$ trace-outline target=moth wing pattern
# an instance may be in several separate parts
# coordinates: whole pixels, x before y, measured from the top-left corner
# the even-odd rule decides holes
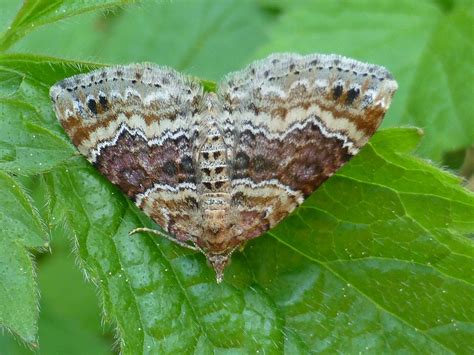
[[[200,84],[169,68],[144,63],[106,68],[68,78],[54,85],[50,91],[56,113],[62,126],[80,152],[106,177],[117,186],[157,223],[180,240],[186,240],[200,222],[200,215],[197,210],[196,178],[192,153],[192,137],[199,104],[204,93]]]
[[[202,252],[216,272],[217,282],[221,282],[232,253],[248,240],[259,236],[277,224],[363,147],[379,126],[397,88],[397,83],[385,68],[336,55],[280,53],[254,62],[243,70],[227,75],[218,86],[217,92],[205,92],[201,84],[171,69],[146,63],[106,68],[68,78],[54,85],[49,92],[59,121],[79,151],[106,177],[115,184],[150,217],[170,234],[168,238],[179,244]]]
[[[232,161],[232,202],[240,217],[240,222],[248,228],[243,238],[250,239],[256,237],[277,224],[338,169],[361,149],[379,126],[398,86],[390,74],[384,67],[367,64],[341,56],[316,54],[303,56],[298,54],[282,53],[271,55],[265,59],[254,62],[242,71],[229,74],[219,86],[218,94],[228,115],[232,117],[234,128],[234,149]]]

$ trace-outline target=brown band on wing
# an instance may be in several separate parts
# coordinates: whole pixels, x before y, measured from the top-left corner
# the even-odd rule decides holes
[[[352,157],[339,138],[325,136],[314,123],[310,123],[302,129],[298,129],[280,138],[267,138],[263,132],[255,134],[249,130],[240,133],[239,142],[234,161],[232,179],[238,179],[246,178],[256,183],[275,179],[295,191],[301,191],[306,197],[310,194],[339,168]]]
[[[127,131],[123,131],[114,145],[106,146],[101,149],[95,164],[99,171],[112,182],[120,187],[130,198],[134,199],[137,194],[142,193],[151,188],[155,184],[161,184],[173,186],[180,183],[195,183],[195,172],[192,159],[190,155],[191,149],[189,140],[184,136],[171,140],[167,140],[159,145],[148,145],[147,141],[139,135],[132,135]]]
[[[265,232],[274,226],[295,209],[302,201],[302,194],[299,192],[290,193],[284,185],[268,181],[261,184],[256,184],[244,178],[241,182],[233,187],[232,203],[235,215],[233,216],[242,230],[242,233],[238,235],[238,240],[246,240],[254,238]]]
[[[335,105],[335,102],[347,100],[348,96],[344,96],[340,99],[334,101],[331,97],[318,96],[304,90],[299,94],[292,91],[290,95],[295,99],[289,100],[278,97],[266,97],[265,101],[259,102],[258,107],[254,104],[247,107],[253,114],[258,115],[264,113],[269,114],[273,120],[286,120],[292,110],[306,109],[317,106],[323,111],[330,112],[334,120],[344,119],[354,124],[357,130],[361,131],[367,136],[371,136],[379,126],[387,109],[379,105],[374,106],[370,105],[362,110],[358,107],[354,107],[354,103],[348,104],[342,102]]]
[[[107,127],[111,123],[116,122],[119,115],[123,115],[125,122],[135,115],[139,115],[140,117],[148,126],[153,123],[159,123],[165,120],[174,121],[178,116],[180,110],[177,109],[164,112],[149,110],[144,110],[140,106],[127,108],[120,106],[120,111],[111,111],[102,115],[99,119],[88,122],[81,117],[77,116],[71,116],[65,119],[62,119],[60,122],[64,129],[69,135],[74,145],[79,147],[83,142],[88,140],[91,134],[97,131],[97,129]],[[105,138],[112,138],[110,137],[102,137]]]
[[[155,188],[145,193],[139,204],[140,208],[157,223],[166,230],[174,235],[180,240],[189,240],[191,236],[200,236],[202,233],[201,227],[202,223],[202,216],[198,207],[198,197],[195,191],[185,188],[173,190],[171,186],[169,190],[165,187]]]

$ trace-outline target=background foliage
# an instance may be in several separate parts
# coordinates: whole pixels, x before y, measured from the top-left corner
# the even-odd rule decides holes
[[[461,179],[434,166],[444,163],[459,169],[457,154],[474,142],[473,97],[473,3],[468,0],[381,1],[225,0],[124,1],[2,0],[0,6],[0,203],[0,324],[7,334],[0,338],[0,354],[28,353],[39,346],[43,354],[110,354],[114,339],[123,353],[192,351],[202,353],[232,350],[236,352],[303,353],[310,351],[456,353],[473,353],[473,272],[474,195],[461,187]],[[380,131],[359,155],[319,189],[300,209],[268,234],[250,243],[243,253],[236,254],[223,285],[217,285],[203,257],[151,236],[128,237],[127,232],[137,226],[152,226],[150,220],[130,204],[121,194],[76,154],[52,113],[47,91],[55,81],[102,64],[153,61],[202,78],[218,81],[226,72],[237,70],[256,58],[278,51],[333,52],[388,66],[401,85],[384,123],[385,128],[409,124],[422,128],[426,137],[416,128],[393,128]],[[433,166],[418,157],[434,160]]]

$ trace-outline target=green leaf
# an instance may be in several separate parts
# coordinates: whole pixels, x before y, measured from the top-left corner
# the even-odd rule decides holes
[[[0,240],[0,282],[2,286],[0,293],[0,325],[5,328],[10,332],[17,336],[31,347],[37,347],[38,298],[35,282],[34,267],[31,258],[24,246],[14,240],[1,237]]]
[[[98,66],[91,63],[83,63],[60,61],[56,59],[40,57],[29,55],[7,55],[0,55],[0,166],[1,170],[23,175],[47,171],[57,165],[62,163],[76,154],[74,149],[58,124],[53,112],[48,92],[50,86],[60,79],[74,74],[82,70],[90,70]]]
[[[472,292],[473,244],[466,236],[474,232],[474,196],[459,186],[459,179],[409,154],[420,138],[420,131],[415,129],[392,129],[377,133],[369,145],[343,169],[326,183],[299,209],[267,235],[250,242],[243,253],[235,253],[223,285],[217,285],[212,271],[202,255],[191,253],[162,239],[150,236],[130,237],[127,232],[136,227],[151,226],[149,219],[124,199],[121,194],[86,164],[75,164],[51,174],[58,205],[70,232],[77,237],[78,253],[92,279],[99,285],[107,318],[117,323],[124,353],[149,352],[188,352],[196,349],[206,352],[228,349],[247,351],[281,351],[288,349],[327,351],[366,351],[461,352],[472,347],[473,317],[470,296]]]
[[[364,150],[273,231],[249,243],[244,251],[235,254],[224,283],[218,286],[205,258],[153,235],[128,236],[130,229],[144,226],[158,228],[82,158],[75,158],[75,152],[53,115],[47,90],[57,80],[95,67],[99,64],[12,53],[0,55],[0,169],[10,174],[0,173],[2,202],[0,211],[2,230],[11,231],[0,236],[0,285],[14,285],[0,290],[0,323],[32,346],[37,343],[37,293],[28,248],[37,249],[49,241],[43,226],[47,225],[57,238],[72,237],[79,266],[98,289],[105,319],[115,327],[123,354],[189,352],[247,352],[251,353],[368,352],[472,353],[474,332],[472,304],[473,276],[474,195],[461,187],[458,178],[411,155],[420,142],[420,129],[392,129],[378,132]],[[95,14],[68,32],[32,33],[29,38],[44,38],[36,47],[26,38],[15,47],[44,53],[63,37],[75,39],[70,48],[80,47],[83,57],[95,57],[101,48],[107,61],[152,60],[214,79],[254,58],[253,52],[265,42],[265,32],[274,19],[250,1],[181,1],[152,3],[104,18],[100,24],[107,34],[97,34],[83,23],[95,23]],[[273,41],[262,52],[281,45],[280,49],[313,52],[339,45],[347,50],[337,51],[391,67],[402,85],[388,123],[403,122],[405,111],[425,115],[430,111],[416,111],[409,97],[425,96],[422,81],[437,67],[412,72],[412,64],[422,62],[426,42],[435,53],[457,49],[457,42],[437,42],[433,32],[444,24],[450,29],[465,25],[470,12],[460,13],[458,2],[401,2],[399,9],[390,2],[348,2],[343,12],[339,2],[294,2],[286,4],[278,0],[260,2],[283,13],[273,32]],[[47,4],[54,6],[59,2],[34,1],[25,3],[14,32],[23,36],[26,22],[37,26],[53,16]],[[72,309],[74,296],[67,296],[72,306],[55,313],[56,302],[48,303],[45,291],[45,326],[62,338],[61,331],[75,332],[74,324],[64,320],[59,330],[53,325],[65,317],[81,318]],[[55,352],[72,348],[58,341],[41,348]],[[12,44],[18,37],[11,30],[3,43]],[[437,130],[428,128],[425,142],[436,138]],[[459,122],[468,134],[462,107]],[[81,332],[81,339],[94,343],[94,337]],[[40,3],[30,16],[23,9]],[[428,92],[430,106],[439,92]],[[453,89],[453,102],[459,103],[460,93]],[[409,41],[400,34],[400,28],[411,36]],[[11,309],[4,300],[18,303]],[[66,5],[81,7],[86,1]],[[325,29],[331,29],[331,35],[323,35]],[[81,47],[81,40],[92,43]],[[80,343],[73,347],[80,354]],[[462,55],[458,66],[466,62]],[[415,86],[419,93],[408,91]]]
[[[32,0],[25,1],[11,24],[0,38],[0,50],[6,50],[13,44],[28,33],[43,25],[59,21],[82,13],[104,9],[108,9],[134,2],[131,0],[108,0],[104,1],[90,0],[75,1],[59,0]]]
[[[0,70],[0,98],[11,96],[18,90],[22,82],[23,78],[20,74],[13,71],[4,70]]]
[[[60,22],[31,34],[13,48],[18,52],[33,52],[51,56],[82,58],[96,58],[99,52],[102,63],[127,63],[145,61],[155,62],[161,65],[169,65],[176,69],[205,78],[218,80],[231,69],[237,70],[254,58],[253,53],[266,39],[266,27],[273,19],[252,0],[225,0],[221,1],[207,0],[175,0],[171,1],[150,1],[107,17],[94,14],[80,17],[65,23]],[[57,37],[59,31],[63,36]]]
[[[101,310],[96,298],[95,286],[85,280],[75,261],[75,257],[71,253],[69,240],[61,237],[64,232],[58,230],[52,239],[51,248],[53,252],[40,258],[37,265],[38,273],[38,283],[41,293],[40,305],[41,315],[38,322],[40,345],[40,352],[46,354],[56,354],[83,355],[87,343],[87,352],[94,355],[111,354],[112,350],[111,345],[113,341],[110,333],[106,334],[110,339],[104,338],[102,334],[105,328],[100,319]],[[32,354],[10,337],[0,334],[0,353],[9,355]]]
[[[432,139],[422,147],[421,153],[439,160],[443,152],[455,150],[466,147],[474,142],[474,121],[471,116],[474,108],[471,94],[474,90],[474,73],[472,59],[472,53],[474,53],[474,10],[472,2],[469,6],[458,6],[440,19],[422,55],[418,69],[415,74],[413,84],[410,89],[402,122],[411,123],[426,128],[427,133],[432,134]],[[432,79],[436,77],[434,85],[427,85]]]
[[[284,14],[278,24],[273,27],[270,35],[271,39],[260,51],[262,56],[279,51],[336,53],[383,65],[390,69],[399,83],[399,88],[384,123],[385,127],[406,124],[422,127],[429,137],[423,141],[419,152],[425,156],[439,161],[443,152],[454,150],[468,146],[474,142],[474,121],[472,117],[473,105],[471,95],[474,90],[474,73],[472,63],[472,54],[474,50],[474,2],[413,1],[409,0],[397,1],[383,0],[375,2],[370,0],[330,1],[318,0],[314,1],[299,1]]]
[[[29,54],[24,54],[12,53],[10,54],[0,54],[0,66],[6,70],[18,72],[23,76],[35,82],[35,86],[44,93],[45,98],[50,87],[58,81],[70,76],[86,71],[91,71],[103,65],[91,62],[69,61],[68,60]]]
[[[0,206],[0,223],[1,227],[0,247],[0,325],[17,336],[31,347],[37,347],[38,296],[35,283],[34,267],[28,249],[41,249],[47,247],[49,238],[41,219],[21,185],[15,179],[4,173],[0,172],[0,195],[2,199]]]
[[[215,283],[214,275],[200,255],[192,255],[164,240],[149,237],[143,238],[132,238],[127,234],[133,228],[149,222],[143,215],[129,205],[118,192],[101,178],[97,179],[97,173],[89,167],[80,165],[55,173],[55,185],[62,201],[68,200],[68,207],[62,204],[58,208],[65,211],[65,220],[71,230],[77,237],[79,256],[89,268],[88,272],[101,289],[103,295],[106,315],[117,322],[125,353],[190,351],[196,347],[200,349],[229,348],[256,350],[261,348],[274,349],[282,342],[281,320],[272,303],[259,288],[236,289],[229,284],[219,288]],[[83,194],[87,191],[86,198],[70,198]],[[248,280],[248,276],[243,275],[239,277]]]

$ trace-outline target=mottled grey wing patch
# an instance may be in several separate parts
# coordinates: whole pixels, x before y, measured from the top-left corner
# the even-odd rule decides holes
[[[193,160],[193,135],[196,128],[195,119],[203,97],[202,86],[172,69],[144,63],[106,68],[68,78],[51,87],[50,94],[54,102],[57,115],[66,132],[82,154],[104,175],[112,182],[117,185],[151,217],[164,228],[183,239],[198,222],[195,164]]]
[[[386,69],[335,55],[322,55],[274,54],[263,60],[254,62],[242,71],[229,74],[219,86],[218,95],[224,103],[225,111],[232,117],[235,137],[232,165],[233,203],[248,223],[248,211],[260,211],[264,214],[254,214],[254,225],[261,219],[269,229],[287,215],[340,167],[359,151],[378,127],[397,87],[396,83]],[[256,233],[250,233],[248,237],[254,237]],[[274,197],[268,202],[269,195]],[[263,197],[266,205],[262,204]]]

